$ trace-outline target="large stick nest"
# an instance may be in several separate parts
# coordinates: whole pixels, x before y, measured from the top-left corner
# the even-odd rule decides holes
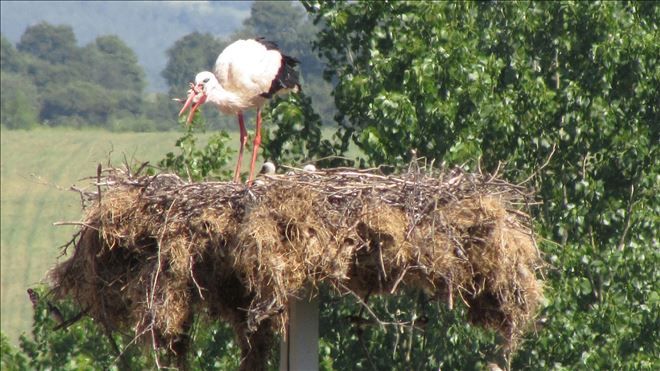
[[[140,177],[118,169],[105,169],[98,178],[93,192],[84,192],[85,213],[81,228],[74,238],[75,249],[72,256],[52,269],[51,276],[57,297],[72,297],[89,315],[112,329],[128,328],[176,351],[175,344],[187,330],[195,313],[203,312],[228,321],[234,328],[245,355],[261,345],[240,340],[260,328],[283,332],[286,327],[288,300],[324,283],[342,293],[353,293],[363,298],[370,293],[393,294],[405,288],[419,288],[453,306],[459,300],[466,304],[469,322],[497,330],[512,345],[532,318],[542,297],[542,282],[536,278],[541,262],[525,210],[530,198],[523,187],[508,183],[495,176],[469,173],[456,169],[432,176],[418,169],[399,176],[385,176],[378,172],[341,169],[262,176],[252,187],[228,182],[189,183],[172,174]]]

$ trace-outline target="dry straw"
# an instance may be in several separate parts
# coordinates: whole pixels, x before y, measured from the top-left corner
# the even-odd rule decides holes
[[[96,181],[94,192],[82,192],[86,211],[79,231],[73,239],[74,251],[70,258],[53,268],[51,275],[55,296],[73,298],[92,317],[114,331],[130,328],[156,348],[164,347],[181,356],[187,349],[186,334],[195,315],[204,314],[227,321],[232,326],[243,353],[242,369],[261,369],[272,345],[272,333],[286,331],[288,299],[325,283],[341,294],[349,293],[363,299],[371,293],[394,294],[405,288],[419,288],[453,306],[458,300],[466,304],[469,322],[497,330],[512,347],[530,322],[542,297],[542,282],[537,278],[541,263],[532,233],[530,217],[524,212],[531,197],[523,187],[507,183],[495,175],[475,174],[455,169],[432,176],[417,167],[404,174],[386,176],[377,171],[340,168],[307,173],[303,172],[264,176],[252,187],[226,182],[188,183],[173,175],[139,176],[117,169],[105,169]]]

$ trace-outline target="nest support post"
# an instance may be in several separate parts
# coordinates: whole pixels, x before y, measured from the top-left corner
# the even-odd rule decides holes
[[[304,297],[302,298],[291,298],[289,305],[289,322],[287,334],[281,338],[280,347],[280,360],[279,371],[302,370],[318,370],[319,366],[318,355],[319,329],[319,299],[316,297],[309,299]]]

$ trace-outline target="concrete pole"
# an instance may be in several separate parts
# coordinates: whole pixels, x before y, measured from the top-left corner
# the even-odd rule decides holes
[[[319,305],[318,298],[316,297],[310,300],[306,298],[301,299],[291,298],[289,305],[289,325],[287,336],[281,340],[280,349],[280,371],[314,371],[319,369],[318,349],[319,337],[318,323],[319,319]]]

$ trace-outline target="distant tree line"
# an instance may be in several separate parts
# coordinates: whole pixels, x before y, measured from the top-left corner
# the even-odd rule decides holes
[[[156,107],[158,100],[148,100],[144,92],[146,85],[144,71],[138,64],[135,54],[122,40],[115,36],[101,36],[84,47],[78,47],[72,27],[40,23],[27,29],[15,47],[2,35],[2,69],[2,125],[8,128],[30,128],[40,125],[81,127],[90,126],[103,127],[116,130],[162,130],[172,127],[176,120],[165,121],[158,114],[164,107]]]
[[[211,70],[219,53],[231,42],[239,38],[264,36],[279,44],[284,51],[300,60],[306,93],[313,97],[315,108],[331,121],[334,112],[330,93],[332,86],[321,78],[322,64],[312,50],[312,41],[317,31],[302,7],[287,3],[266,3],[254,2],[251,15],[234,35],[226,39],[196,32],[186,35],[174,43],[167,52],[168,62],[163,74],[170,88],[167,94],[145,94],[145,73],[134,52],[118,36],[101,36],[87,45],[79,48],[71,26],[42,23],[27,28],[15,47],[5,36],[1,36],[2,110],[1,124],[7,128],[29,128],[37,126],[102,127],[112,130],[154,131],[177,128],[177,105],[170,98],[184,96],[196,73],[203,70]],[[234,128],[234,119],[221,116],[211,108],[204,111],[208,122],[215,127]]]

